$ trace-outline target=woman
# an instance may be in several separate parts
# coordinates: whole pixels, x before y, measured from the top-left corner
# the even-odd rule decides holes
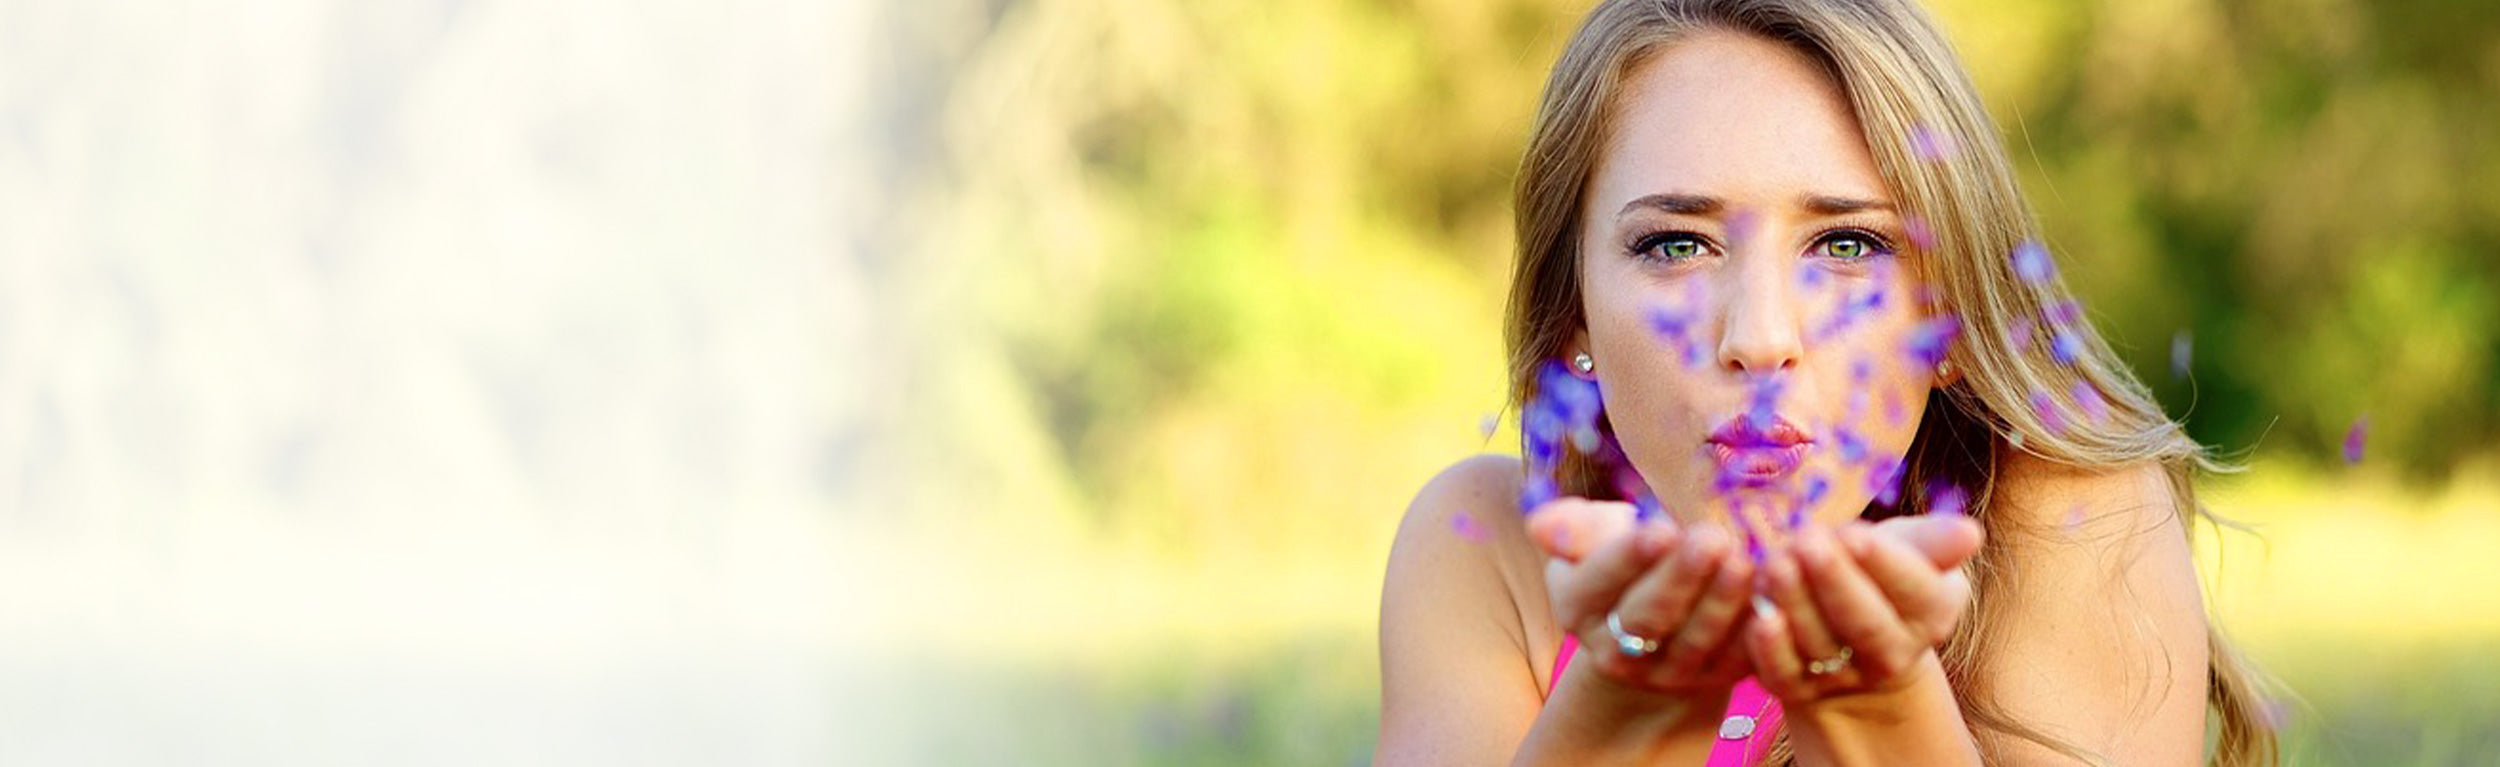
[[[1381,764],[2160,764],[2272,762],[2276,744],[2260,721],[2255,676],[2206,620],[2188,544],[2195,472],[2216,468],[2099,340],[2060,281],[1971,83],[1928,18],[1902,0],[1604,0],[1555,64],[1517,183],[1517,261],[1507,324],[1513,405],[1522,412],[1529,462],[1486,455],[1457,463],[1422,489],[1397,537],[1383,593]]]

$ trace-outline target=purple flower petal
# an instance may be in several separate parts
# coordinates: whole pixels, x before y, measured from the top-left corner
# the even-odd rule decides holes
[[[2182,329],[2175,334],[2171,346],[2171,371],[2174,379],[2183,379],[2187,377],[2192,361],[2192,337],[2187,330]]]
[[[1915,215],[1911,215],[1904,218],[1904,228],[1910,242],[1920,251],[1935,251],[1937,241],[1932,229],[1925,220]]]
[[[1948,313],[1922,322],[1913,330],[1904,350],[1915,364],[1921,367],[1932,368],[1948,356],[1952,344],[1958,337],[1961,327],[1957,316]]]
[[[2027,353],[2034,344],[2034,336],[2035,324],[2030,317],[2017,317],[2013,322],[2011,331],[2014,349],[2019,353]]]
[[[2026,240],[2015,248],[2011,256],[2016,275],[2025,282],[2037,285],[2045,284],[2054,277],[2054,266],[2047,249],[2037,241]]]
[[[2106,401],[2088,381],[2078,380],[2070,388],[2070,395],[2075,399],[2087,418],[2096,424],[2103,422],[2107,419],[2109,412]]]
[[[1949,516],[1964,516],[1967,501],[1967,494],[1962,488],[1949,482],[1938,480],[1929,484],[1928,491],[1928,513],[1932,515]]]
[[[1452,530],[1462,538],[1474,543],[1484,543],[1489,537],[1489,532],[1479,525],[1473,517],[1461,511],[1451,518]]]
[[[1947,159],[1953,155],[1957,147],[1956,143],[1950,135],[1922,124],[1913,128],[1910,134],[1910,147],[1914,156],[1921,161],[1933,162]]]
[[[1868,491],[1873,494],[1876,502],[1885,506],[1897,506],[1899,500],[1902,465],[1899,458],[1886,456],[1877,460],[1867,475]]]
[[[1550,476],[1536,474],[1530,476],[1523,487],[1520,502],[1522,513],[1532,513],[1541,506],[1558,498],[1560,494],[1555,482]]]
[[[2062,433],[2065,427],[2063,417],[2052,395],[2045,390],[2033,389],[2030,393],[2029,400],[2035,416],[2051,434]]]
[[[1728,216],[1726,224],[1730,249],[1741,249],[1743,244],[1756,232],[1759,216],[1750,209],[1737,209]]]
[[[2047,308],[2045,314],[2052,324],[2068,327],[2080,325],[2082,321],[2082,313],[2079,303],[2070,299],[2058,301]]]
[[[1778,419],[1777,408],[1785,387],[1785,378],[1777,375],[1755,376],[1749,383],[1749,396],[1748,419],[1756,429],[1766,429]]]
[[[2345,462],[2349,465],[2357,464],[2362,460],[2368,431],[2368,417],[2365,415],[2356,419],[2349,428],[2343,442],[2343,455]]]
[[[2052,335],[2051,352],[2052,359],[2062,365],[2072,365],[2083,356],[2083,345],[2079,337],[2069,330],[2059,329]]]
[[[1845,464],[1854,466],[1864,461],[1868,454],[1868,446],[1864,439],[1846,427],[1835,430],[1838,445],[1839,456]]]

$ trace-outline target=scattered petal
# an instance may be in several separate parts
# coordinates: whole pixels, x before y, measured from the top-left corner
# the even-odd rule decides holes
[[[2078,335],[2069,330],[2061,328],[2055,332],[2052,338],[2051,356],[2059,365],[2072,365],[2083,356],[2083,344]]]
[[[1955,153],[1957,146],[1952,137],[1945,132],[1922,125],[1913,128],[1910,134],[1910,146],[1915,157],[1921,161],[1934,162],[1949,158]]]
[[[2035,323],[2031,318],[2025,316],[2014,319],[2011,332],[2013,345],[2017,353],[2028,353],[2035,341],[2034,337]]]
[[[2078,380],[2070,387],[2070,394],[2076,401],[2088,419],[2095,424],[2105,422],[2109,414],[2107,402],[2088,381]]]
[[[1953,343],[1960,333],[1960,324],[1957,316],[1949,313],[1923,321],[1913,330],[1904,350],[1916,366],[1931,369],[1947,358]]]
[[[2073,300],[2069,299],[2057,302],[2049,306],[2046,311],[2046,316],[2053,324],[2066,327],[2072,327],[2082,324],[2082,313],[2079,303]]]
[[[2368,417],[2364,415],[2356,419],[2349,428],[2343,442],[2343,456],[2347,465],[2358,464],[2363,458],[2368,429]]]
[[[2086,506],[2084,503],[2079,502],[2070,506],[2062,521],[2063,530],[2070,535],[2076,533],[2084,522]]]
[[[2059,433],[2064,431],[2064,424],[2062,416],[2052,395],[2045,390],[2035,389],[2030,392],[2030,404],[2036,417],[2050,433]]]
[[[1489,533],[1471,516],[1463,511],[1454,515],[1451,519],[1453,531],[1462,538],[1474,543],[1484,543],[1489,537]]]
[[[1730,248],[1741,249],[1743,244],[1756,232],[1759,216],[1749,209],[1738,209],[1729,214],[1726,225]]]
[[[1524,484],[1520,502],[1523,513],[1531,512],[1543,505],[1560,497],[1559,491],[1552,477],[1542,474],[1532,474]]]
[[[1967,502],[1967,494],[1962,488],[1949,482],[1938,480],[1930,483],[1928,490],[1928,513],[1932,515],[1949,516],[1964,516]]]
[[[2187,377],[2192,361],[2192,338],[2188,330],[2183,329],[2176,332],[2172,340],[2170,359],[2173,379],[2183,379]]]
[[[1845,464],[1854,466],[1866,460],[1868,453],[1867,443],[1853,431],[1845,427],[1835,430],[1838,445],[1839,456]]]
[[[1921,251],[1935,251],[1937,241],[1932,229],[1925,220],[1915,215],[1905,216],[1904,223],[1905,232],[1914,247]]]
[[[2025,282],[2037,285],[2045,284],[2054,277],[2054,266],[2047,249],[2037,241],[2026,240],[2015,248],[2012,254],[2013,266],[2017,276]]]
[[[1869,489],[1877,503],[1886,506],[1898,506],[1902,465],[1898,457],[1886,457],[1878,460],[1870,470],[1868,477]]]

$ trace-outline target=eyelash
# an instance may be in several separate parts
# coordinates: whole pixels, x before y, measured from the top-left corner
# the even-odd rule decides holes
[[[1889,239],[1870,231],[1856,227],[1840,227],[1818,233],[1809,249],[1810,253],[1827,249],[1830,243],[1846,239],[1858,239],[1869,248],[1870,252],[1855,258],[1832,258],[1845,263],[1852,263],[1878,257],[1895,255],[1896,248]],[[1629,248],[1631,256],[1647,261],[1670,264],[1690,260],[1694,257],[1672,258],[1651,254],[1654,250],[1673,242],[1689,241],[1698,243],[1705,249],[1716,250],[1718,245],[1705,236],[1690,231],[1674,230],[1645,233],[1635,238]]]

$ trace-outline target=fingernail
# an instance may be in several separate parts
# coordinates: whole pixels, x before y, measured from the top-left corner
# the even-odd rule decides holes
[[[1758,594],[1751,597],[1751,604],[1757,618],[1766,621],[1775,620],[1776,606],[1765,596]]]

